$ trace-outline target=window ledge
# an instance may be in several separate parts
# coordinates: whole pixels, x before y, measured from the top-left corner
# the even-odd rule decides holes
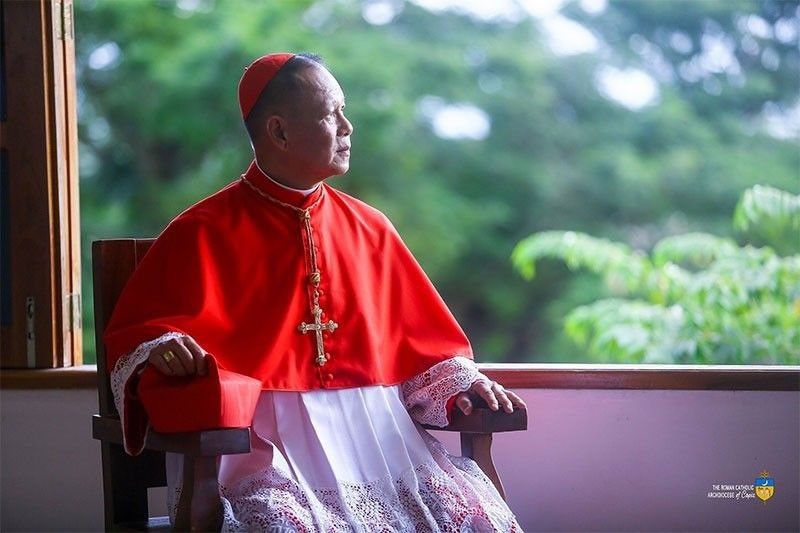
[[[44,369],[0,369],[0,389],[97,389],[97,365],[80,365],[71,367]]]
[[[528,363],[479,363],[479,368],[489,377],[512,389],[536,388],[541,389],[619,389],[642,390],[731,390],[800,391],[800,366],[768,365],[670,365],[612,364]],[[97,389],[97,369],[95,365],[83,365],[74,367],[50,369],[0,369],[0,389]]]
[[[768,391],[800,391],[800,366],[778,365],[677,365],[643,364],[511,363],[486,363],[477,365],[487,376],[509,388],[566,389],[697,390],[745,390]]]
[[[738,365],[643,365],[618,364],[614,365],[565,363],[479,363],[479,367],[486,375],[510,388],[521,389],[620,389],[643,390],[735,390],[800,391],[800,366]],[[30,369],[0,369],[0,389],[97,389],[97,368],[94,364],[66,368]]]

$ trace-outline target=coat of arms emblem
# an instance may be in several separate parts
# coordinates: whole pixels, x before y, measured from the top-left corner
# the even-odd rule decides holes
[[[765,502],[773,496],[775,489],[774,477],[770,477],[769,472],[763,470],[755,480],[754,487],[755,493],[758,498]]]

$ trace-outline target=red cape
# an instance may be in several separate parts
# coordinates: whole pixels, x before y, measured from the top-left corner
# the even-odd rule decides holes
[[[245,176],[255,189],[240,179],[186,210],[169,224],[149,250],[122,293],[104,335],[110,367],[141,343],[171,331],[187,333],[216,358],[221,368],[259,379],[264,390],[304,390],[398,384],[457,354],[472,358],[472,351],[465,334],[388,219],[381,212],[323,183],[308,197],[273,183],[252,163]],[[297,329],[301,322],[311,323],[308,256],[299,214],[279,201],[305,209],[313,205],[310,222],[321,276],[319,291],[324,321],[335,320],[339,329],[324,334],[324,350],[330,357],[322,367],[315,365],[316,349],[314,332],[303,334]]]

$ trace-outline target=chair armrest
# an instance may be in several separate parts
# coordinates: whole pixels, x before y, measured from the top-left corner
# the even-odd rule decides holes
[[[469,415],[465,415],[459,408],[454,407],[450,415],[451,423],[444,427],[439,427],[425,424],[421,426],[427,430],[450,431],[460,432],[461,448],[462,456],[472,458],[493,484],[501,497],[505,500],[506,495],[502,482],[494,464],[491,450],[493,433],[526,430],[528,418],[526,409],[515,408],[513,412],[508,413],[500,409],[496,411],[490,409],[484,400],[476,396],[470,396],[474,407]]]
[[[473,405],[473,409],[470,415],[465,415],[457,406],[452,409],[450,418],[451,422],[446,427],[441,427],[423,424],[424,428],[428,430],[451,431],[466,433],[482,433],[487,434],[491,433],[526,430],[528,418],[526,409],[515,408],[513,412],[508,413],[500,409],[496,411],[490,409],[482,398],[475,396],[471,398]]]
[[[219,495],[218,480],[217,457],[221,455],[246,453],[250,452],[250,428],[238,428],[236,429],[221,429],[169,434],[148,431],[145,449],[161,452],[172,452],[184,455],[182,491],[177,505],[174,525],[176,531],[219,531],[222,523],[222,506]],[[120,418],[97,415],[92,415],[93,437],[104,442],[123,444],[123,436]]]
[[[527,411],[523,409],[515,409],[511,414],[501,410],[495,411],[488,408],[474,408],[470,415],[465,415],[459,410],[453,410],[451,423],[444,427],[426,425],[422,426],[428,430],[451,431],[466,433],[492,433],[527,430]]]
[[[192,432],[168,434],[149,431],[145,445],[145,449],[157,451],[178,453],[198,457],[250,453],[250,428],[237,428],[235,429],[221,429]],[[93,415],[93,438],[122,445],[123,441],[121,422],[118,418]]]

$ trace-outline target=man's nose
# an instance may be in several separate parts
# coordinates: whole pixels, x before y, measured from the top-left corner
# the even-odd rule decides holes
[[[348,136],[352,134],[354,129],[352,124],[343,114],[341,117],[341,122],[339,131],[341,136]]]

